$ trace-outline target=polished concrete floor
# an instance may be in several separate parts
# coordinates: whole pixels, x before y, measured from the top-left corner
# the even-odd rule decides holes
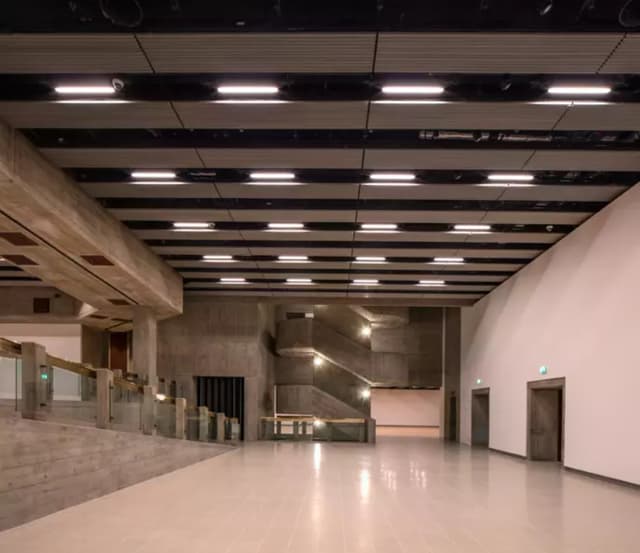
[[[241,553],[381,552],[388,553],[438,552],[475,553],[628,553],[640,551],[640,491],[562,471],[554,465],[528,463],[504,455],[444,444],[435,438],[384,437],[375,447],[355,444],[257,443],[69,509],[0,534],[0,551],[8,553]]]

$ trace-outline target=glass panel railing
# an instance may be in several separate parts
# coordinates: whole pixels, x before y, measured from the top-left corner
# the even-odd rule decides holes
[[[185,411],[186,431],[185,433],[186,439],[194,441],[199,441],[200,437],[200,421],[199,412],[197,408],[187,407]]]
[[[338,441],[361,442],[367,441],[367,419],[332,419],[281,417],[266,417],[261,420],[262,428],[262,439],[269,440],[297,440]]]
[[[117,381],[112,389],[111,424],[113,430],[129,432],[140,432],[142,428],[141,418],[142,416],[142,395],[135,386],[128,386],[126,381],[121,386]]]
[[[156,400],[156,431],[158,435],[169,438],[176,438],[176,408],[174,403],[170,399],[166,399],[162,401]]]
[[[22,395],[21,376],[21,360],[17,358],[0,356],[0,414],[7,415],[13,414],[21,411],[21,399]]]
[[[63,422],[67,421],[76,424],[96,425],[96,380],[88,376],[78,374],[59,367],[52,367],[48,374],[50,389],[52,393],[50,400],[50,419]]]

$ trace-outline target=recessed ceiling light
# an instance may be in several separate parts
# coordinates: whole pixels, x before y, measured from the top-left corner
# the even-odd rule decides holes
[[[131,177],[135,179],[176,179],[176,173],[172,171],[135,171],[131,173]]]
[[[203,257],[203,261],[212,263],[217,262],[223,263],[227,262],[231,262],[235,261],[231,255],[204,255]]]
[[[278,261],[285,262],[308,262],[309,260],[308,256],[300,255],[282,255],[278,256]]]
[[[252,172],[249,177],[253,180],[290,180],[295,178],[295,173],[291,172]]]
[[[386,263],[387,261],[386,257],[376,256],[356,256],[354,263],[366,263],[373,264]]]
[[[55,87],[54,89],[56,93],[66,95],[92,94],[97,95],[110,95],[116,92],[113,86],[107,85],[64,85]]]
[[[465,260],[461,257],[435,257],[431,264],[452,265],[459,265],[464,264]]]
[[[493,181],[507,182],[510,181],[529,182],[534,180],[534,176],[530,174],[491,174],[488,176],[488,180]]]
[[[431,287],[436,287],[445,286],[445,281],[443,280],[420,280],[417,285],[418,286]]]
[[[245,185],[252,186],[301,186],[305,184],[300,182],[294,181],[282,181],[259,180],[255,181],[251,181],[244,183]]]
[[[313,284],[313,283],[312,279],[306,278],[286,278],[286,283],[290,285],[309,285]]]
[[[284,104],[289,102],[285,100],[269,99],[227,99],[225,100],[217,100],[210,102],[217,104],[257,104],[255,105],[264,104]]]
[[[299,230],[304,229],[304,223],[268,223],[268,228],[272,230]]]
[[[380,224],[368,223],[366,224],[362,224],[358,232],[363,233],[385,234],[386,233],[394,233],[398,232],[398,224]]]
[[[383,180],[388,182],[395,181],[411,181],[416,178],[415,174],[409,173],[372,173],[369,178],[372,180],[376,180],[378,181]]]
[[[223,284],[247,284],[247,282],[245,278],[228,277],[222,277],[224,278],[220,278],[220,283]]]
[[[400,105],[432,105],[447,104],[451,102],[442,100],[431,100],[409,99],[405,99],[399,100],[375,100],[371,102],[375,104]]]
[[[172,186],[194,184],[204,184],[202,183],[192,183],[185,181],[176,181],[168,180],[164,181],[160,180],[161,181],[149,180],[141,180],[139,181],[130,181],[126,184],[134,185],[161,186]]]
[[[522,182],[518,183],[496,182],[490,182],[486,183],[482,183],[475,185],[479,187],[500,188],[524,188],[534,187],[538,186],[534,183],[530,183]]]
[[[62,104],[121,104],[134,103],[128,100],[118,99],[69,99],[67,100],[57,100],[53,103]]]
[[[468,231],[466,230],[474,231],[491,230],[491,226],[487,224],[454,224],[454,230]]]
[[[548,89],[548,94],[569,95],[605,95],[611,93],[611,88],[604,86],[555,86]]]
[[[444,88],[442,86],[434,85],[391,85],[387,86],[383,86],[381,91],[385,94],[393,94],[391,95],[400,94],[440,94],[444,92]]]
[[[248,94],[277,94],[279,90],[277,86],[269,85],[225,85],[217,87],[217,92],[220,94],[241,94],[239,95]]]
[[[352,280],[352,285],[356,285],[369,286],[378,285],[379,281],[375,279],[356,279]]]

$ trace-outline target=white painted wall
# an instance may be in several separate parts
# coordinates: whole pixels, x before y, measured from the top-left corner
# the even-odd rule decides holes
[[[48,353],[67,360],[81,362],[81,338],[82,330],[80,324],[6,324],[2,323],[0,327],[0,337],[19,342],[35,342],[45,346]],[[77,375],[61,369],[54,369],[54,399],[67,400],[81,400],[81,378]],[[0,358],[0,399],[15,399],[16,379],[15,360]],[[20,371],[18,369],[17,380],[18,398],[21,397]]]
[[[386,425],[399,426],[426,426],[439,427],[441,410],[441,392],[437,390],[373,389],[371,397],[371,416],[376,420],[376,424],[382,426]]]
[[[526,454],[526,405],[527,381],[542,379],[538,372],[540,365],[548,366],[547,378],[566,377],[565,466],[640,484],[640,256],[640,189],[637,185],[471,308],[462,309],[462,377],[461,438],[466,444],[470,441],[471,390],[475,387],[490,387],[490,447],[521,455]],[[484,381],[476,386],[478,378]]]

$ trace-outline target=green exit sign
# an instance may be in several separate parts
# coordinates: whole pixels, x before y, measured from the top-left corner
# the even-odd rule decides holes
[[[48,380],[48,374],[46,373],[41,373],[40,378],[41,376],[41,380]]]
[[[546,375],[548,371],[548,370],[547,366],[544,366],[544,365],[539,368],[539,374],[544,375]]]

